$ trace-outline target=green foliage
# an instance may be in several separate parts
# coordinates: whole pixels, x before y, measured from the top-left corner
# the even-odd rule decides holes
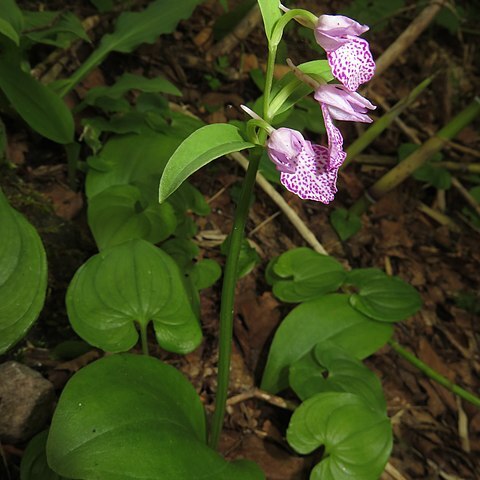
[[[262,388],[273,393],[280,391],[288,386],[288,370],[291,365],[309,352],[317,344],[328,340],[345,349],[357,358],[364,358],[373,353],[387,342],[394,330],[390,324],[375,321],[351,307],[348,294],[328,294],[319,298],[301,304],[293,309],[283,320],[276,332],[272,343],[262,380]]]
[[[414,179],[428,183],[436,188],[445,190],[451,188],[451,174],[446,168],[440,167],[435,165],[435,162],[441,161],[443,158],[442,152],[438,152],[432,156],[432,158],[426,163],[418,168],[412,175]],[[398,150],[398,155],[400,162],[421,147],[418,145],[409,143],[401,144]]]
[[[193,283],[198,291],[207,288],[211,286],[218,281],[221,275],[221,268],[219,264],[215,261],[211,259],[203,259],[193,264],[189,273]]]
[[[0,246],[0,354],[5,353],[8,349],[22,338],[37,318],[43,306],[47,285],[47,267],[45,250],[38,234],[34,228],[23,216],[10,206],[3,192],[0,189],[0,223],[2,232]]]
[[[360,396],[350,393],[329,392],[317,394],[304,402],[294,413],[291,419],[287,433],[287,442],[300,454],[309,454],[321,446],[325,446],[325,453],[320,463],[315,466],[310,475],[310,480],[371,480],[379,477],[389,457],[392,447],[392,437],[390,421],[385,415],[370,407]]]
[[[20,42],[20,35],[24,25],[24,19],[21,11],[14,0],[0,0],[0,35],[3,35],[12,41],[18,46]]]
[[[357,233],[361,229],[362,225],[361,218],[357,215],[343,208],[337,208],[333,210],[330,216],[330,221],[333,227],[342,241],[344,241],[348,239]]]
[[[347,16],[353,18],[359,22],[369,25],[372,29],[381,30],[388,26],[387,19],[405,6],[405,0],[391,0],[387,2],[383,0],[354,0],[342,13]]]
[[[20,480],[69,480],[65,477],[61,476],[54,472],[48,465],[46,455],[46,445],[48,433],[47,429],[31,439],[23,454],[20,467]]]
[[[61,99],[47,87],[36,80],[29,74],[22,71],[19,65],[8,59],[0,56],[0,63],[2,70],[0,77],[0,88],[18,113],[32,129],[49,139],[61,144],[73,143],[74,131],[74,124],[71,112]]]
[[[263,20],[265,31],[266,36],[269,41],[271,40],[275,24],[282,15],[281,10],[280,12],[278,1],[276,0],[258,0],[258,2],[261,12]]]
[[[140,189],[132,185],[116,185],[108,188],[92,198],[88,205],[88,222],[96,242],[100,250],[112,246],[120,244],[131,239],[140,238],[155,244],[169,237],[175,231],[177,224],[175,212],[171,204],[167,203],[161,205],[151,202],[144,198]]]
[[[294,363],[289,369],[289,383],[300,399],[305,400],[319,393],[330,392],[342,392],[353,393],[363,398],[366,404],[384,414],[387,408],[380,381],[374,373],[348,352],[329,342],[323,342],[318,344],[306,355]]]
[[[114,51],[128,54],[142,43],[153,43],[159,35],[173,32],[180,20],[189,17],[195,7],[202,0],[183,0],[179,2],[168,0],[156,0],[150,3],[142,12],[124,12],[117,19],[114,32],[103,37],[98,48],[86,59],[78,70],[67,80],[58,85],[59,91],[62,96],[66,94],[94,68],[102,62],[108,54]]]
[[[187,353],[195,349],[201,341],[201,331],[197,320],[190,307],[180,271],[174,261],[165,252],[142,240],[133,240],[117,246],[108,248],[89,259],[76,273],[68,289],[66,300],[68,316],[73,327],[77,334],[89,343],[110,352],[120,352],[129,350],[137,343],[138,335],[135,324],[144,329],[152,321],[159,345],[166,350],[178,353]]]
[[[124,354],[106,357],[91,364],[74,375],[63,391],[53,418],[47,444],[47,459],[53,469],[60,474],[85,480],[172,480],[208,479],[213,480],[260,480],[264,478],[258,467],[251,462],[243,461],[228,463],[217,453],[206,445],[205,415],[202,404],[194,389],[176,369],[154,358]]]
[[[308,248],[300,247],[289,251],[272,260],[267,268],[267,280],[273,287],[273,292],[277,298],[285,302],[298,302],[307,301],[337,290],[343,283],[346,273],[341,264],[332,257],[320,254]]]
[[[462,213],[467,217],[470,222],[478,228],[480,228],[480,217],[474,209],[467,207],[462,208]],[[470,195],[480,204],[480,186],[476,186],[469,190]]]
[[[25,37],[32,42],[45,44],[61,48],[67,48],[73,40],[78,38],[90,43],[90,40],[84,29],[80,20],[73,13],[69,12],[41,11],[29,12],[24,12],[25,26]]]
[[[254,145],[244,140],[238,128],[232,125],[226,124],[211,124],[199,129],[186,138],[170,158],[165,168],[160,182],[159,193],[159,198],[160,202],[164,201],[193,173],[213,160],[230,153],[254,147]]]
[[[238,270],[237,277],[240,278],[245,276],[249,274],[257,264],[259,264],[261,260],[255,248],[251,245],[247,239],[243,239],[240,249],[238,263]],[[221,254],[228,255],[230,237],[229,235],[221,245]]]
[[[370,269],[358,269],[348,273],[346,283],[354,286],[358,288],[358,293],[353,294],[350,298],[350,302],[353,307],[365,315],[375,320],[383,322],[396,322],[401,321],[415,314],[421,307],[421,298],[416,289],[399,278],[386,275],[385,273],[377,269],[372,268]]]

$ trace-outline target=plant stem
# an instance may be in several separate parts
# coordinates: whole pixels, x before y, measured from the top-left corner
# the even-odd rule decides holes
[[[430,378],[465,400],[478,407],[480,407],[480,398],[462,388],[448,379],[426,364],[414,355],[401,346],[394,340],[390,340],[388,343],[396,352]]]
[[[141,338],[142,353],[147,356],[149,355],[148,340],[147,329],[147,325],[145,325],[141,323],[139,323],[140,336]]]
[[[247,172],[242,187],[240,199],[235,214],[233,228],[230,236],[224,275],[221,299],[219,337],[218,379],[215,406],[209,433],[209,447],[216,449],[220,438],[226,407],[228,391],[233,333],[233,322],[235,291],[237,278],[239,254],[242,242],[251,198],[261,157],[263,153],[263,147],[258,147],[251,152]],[[272,85],[276,53],[276,46],[270,46],[265,81],[263,113],[265,122],[269,122],[268,112]],[[259,138],[261,145],[265,142],[267,133],[262,130],[259,134]]]
[[[245,179],[243,183],[240,200],[235,215],[233,228],[230,236],[222,290],[220,317],[219,344],[218,375],[215,409],[212,419],[209,442],[210,446],[216,450],[223,424],[228,390],[233,332],[233,321],[235,290],[237,279],[239,254],[242,241],[251,198],[260,159],[264,149],[260,147],[251,156]]]

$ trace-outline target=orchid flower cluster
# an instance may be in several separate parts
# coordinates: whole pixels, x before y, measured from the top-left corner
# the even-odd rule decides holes
[[[358,36],[367,31],[368,27],[342,15],[321,15],[317,20],[314,30],[316,41],[326,52],[327,59],[333,75],[341,84],[320,84],[315,82],[314,98],[319,102],[323,116],[328,140],[328,147],[314,144],[304,138],[300,132],[287,128],[271,129],[267,145],[268,156],[281,173],[280,178],[282,184],[290,191],[302,198],[321,202],[327,204],[332,201],[337,190],[336,183],[338,170],[346,158],[346,153],[343,149],[343,136],[332,120],[349,121],[356,121],[368,123],[372,121],[366,113],[376,107],[356,91],[360,85],[371,79],[374,74],[375,64],[367,41]]]

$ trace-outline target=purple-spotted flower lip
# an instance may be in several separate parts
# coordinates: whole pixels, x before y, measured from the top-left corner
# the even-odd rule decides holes
[[[327,52],[333,51],[351,40],[351,37],[357,37],[369,30],[369,27],[361,24],[350,18],[342,15],[321,15],[318,19],[314,32],[317,43]]]
[[[321,104],[326,106],[332,118],[337,120],[348,121],[356,121],[360,122],[371,123],[372,119],[367,115],[368,111],[377,108],[371,102],[356,92],[352,92],[342,85],[334,84],[319,85],[315,91],[314,98]]]

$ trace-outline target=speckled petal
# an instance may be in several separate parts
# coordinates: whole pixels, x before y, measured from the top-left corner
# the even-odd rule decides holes
[[[323,116],[328,139],[328,146],[329,158],[327,168],[335,170],[339,168],[343,163],[346,157],[346,152],[343,151],[343,138],[339,129],[334,125],[327,105],[321,103],[321,107]]]
[[[313,200],[327,204],[332,201],[337,190],[336,186],[337,174],[337,170],[327,170],[328,158],[329,155],[327,147],[316,145],[312,145],[313,155],[306,150],[300,154],[299,159],[295,173],[281,173],[280,179],[282,184],[290,191],[305,200]]]
[[[333,74],[345,87],[351,91],[356,91],[360,84],[367,82],[373,77],[375,69],[375,64],[367,41],[358,37],[349,36],[349,41],[335,50],[327,53],[327,58]]]

